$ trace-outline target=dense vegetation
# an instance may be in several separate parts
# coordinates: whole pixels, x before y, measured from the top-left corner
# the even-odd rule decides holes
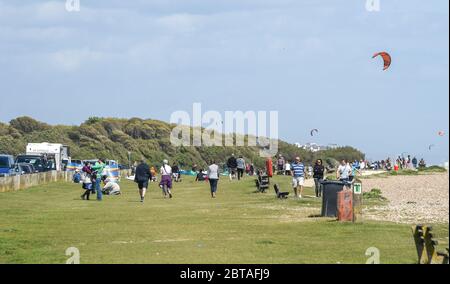
[[[79,126],[68,126],[60,125],[52,126],[35,120],[29,117],[19,117],[6,124],[0,123],[0,153],[4,153],[16,155],[21,154],[25,151],[26,144],[30,142],[39,142],[62,143],[70,146],[72,158],[81,159],[91,159],[96,158],[115,159],[124,164],[128,164],[128,152],[130,152],[132,161],[139,159],[143,156],[152,163],[159,164],[163,159],[167,158],[172,161],[176,161],[183,166],[190,166],[195,163],[203,167],[207,161],[214,159],[219,163],[224,162],[233,153],[244,156],[247,161],[253,161],[257,167],[263,165],[264,159],[259,156],[259,149],[255,147],[175,147],[170,142],[170,133],[175,126],[161,121],[136,118],[129,119],[101,118],[94,117],[90,118]],[[287,159],[292,159],[298,155],[308,164],[315,159],[320,158],[328,160],[330,164],[334,164],[338,160],[344,158],[353,160],[363,158],[364,154],[351,147],[345,147],[314,153],[298,148],[294,145],[281,141],[279,141],[279,153],[283,154]]]

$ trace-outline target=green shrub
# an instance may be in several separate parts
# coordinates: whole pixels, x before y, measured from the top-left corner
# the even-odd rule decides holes
[[[374,188],[369,192],[364,192],[363,194],[363,198],[366,199],[373,199],[382,200],[386,200],[386,198],[382,196],[382,193],[380,189]]]
[[[409,176],[414,175],[418,175],[418,171],[414,170],[406,169],[402,170],[401,170],[397,173],[400,175],[405,175]]]
[[[44,123],[37,121],[32,118],[24,116],[25,117],[19,117],[10,121],[10,125],[17,130],[22,133],[31,133],[35,131],[41,131],[49,129],[51,126],[48,125]]]
[[[418,170],[419,172],[432,173],[432,172],[439,173],[447,172],[447,169],[443,167],[437,166],[432,166],[424,168],[419,168]]]
[[[102,121],[102,118],[98,117],[89,117],[87,121],[86,120],[85,124],[90,125],[95,124]]]
[[[387,173],[388,175],[395,176],[410,176],[417,175],[420,173],[416,170],[406,169],[401,169],[397,171],[392,170]]]

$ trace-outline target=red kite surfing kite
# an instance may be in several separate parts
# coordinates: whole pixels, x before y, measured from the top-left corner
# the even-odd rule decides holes
[[[384,66],[383,70],[387,70],[390,67],[391,63],[392,60],[390,55],[386,52],[381,52],[374,54],[375,55],[371,58],[374,58],[378,56],[381,56],[383,58],[384,62]]]

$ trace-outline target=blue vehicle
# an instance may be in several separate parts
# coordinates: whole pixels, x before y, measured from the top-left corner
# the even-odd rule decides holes
[[[15,173],[15,168],[14,157],[11,155],[5,155],[1,154],[0,157],[0,176],[7,176],[14,175]]]

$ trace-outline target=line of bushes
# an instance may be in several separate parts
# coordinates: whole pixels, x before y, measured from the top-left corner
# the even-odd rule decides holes
[[[9,124],[0,123],[0,153],[4,153],[16,155],[21,154],[25,151],[26,144],[30,142],[46,142],[66,144],[71,147],[71,157],[78,159],[91,159],[96,158],[115,159],[124,164],[128,164],[128,155],[130,151],[132,162],[144,157],[156,166],[165,158],[187,167],[192,165],[205,166],[208,160],[214,159],[219,163],[224,162],[233,153],[244,156],[247,161],[251,161],[258,167],[264,166],[265,159],[259,156],[259,148],[246,146],[240,147],[174,147],[170,141],[170,134],[175,125],[156,120],[135,118],[125,119],[91,117],[79,126],[49,125],[29,117],[21,117],[11,120]],[[340,159],[345,158],[351,160],[364,158],[364,154],[351,147],[346,147],[314,153],[299,148],[294,145],[283,141],[279,141],[279,153],[283,154],[288,160],[293,160],[295,156],[301,156],[305,163],[310,164],[317,158],[327,159],[333,163]]]

